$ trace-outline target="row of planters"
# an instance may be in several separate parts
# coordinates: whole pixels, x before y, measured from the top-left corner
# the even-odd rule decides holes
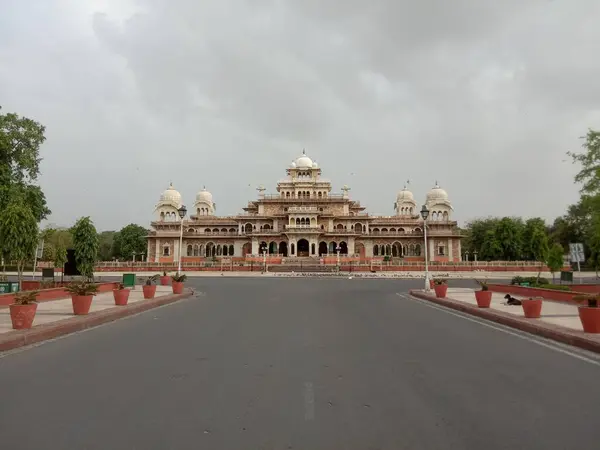
[[[599,305],[600,295],[579,295],[574,297],[573,300],[579,303],[578,310],[584,333],[600,333],[600,309]],[[531,297],[527,299],[519,299],[524,313],[524,317],[534,319],[540,318],[543,304],[543,300],[540,296],[535,298]],[[492,293],[485,282],[475,280],[480,285],[480,290],[475,290],[475,298],[479,308],[490,308],[492,297]],[[437,298],[446,298],[447,292],[447,280],[443,279],[432,279],[429,286],[434,289]]]
[[[37,303],[36,299],[39,291],[24,291],[17,294],[15,298],[15,302],[9,306],[13,329],[28,329],[32,327],[37,309]],[[98,286],[96,283],[84,281],[70,283],[65,289],[71,294],[73,313],[75,315],[87,315],[90,310],[93,298],[97,294]],[[122,283],[118,283],[116,287],[113,291],[115,305],[120,306],[124,306],[128,304],[130,289],[126,288]],[[162,277],[156,275],[148,278],[142,287],[144,299],[151,299],[155,297],[156,291],[156,281]],[[179,294],[183,293],[184,283],[187,278],[186,274],[177,274],[170,277],[173,294]],[[160,283],[167,286],[168,282],[164,284],[162,278]]]

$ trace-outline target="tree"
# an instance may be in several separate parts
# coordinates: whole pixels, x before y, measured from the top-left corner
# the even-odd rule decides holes
[[[552,274],[553,280],[553,284],[555,280],[555,272],[561,270],[564,264],[564,248],[559,243],[554,243],[550,249],[548,255],[546,263],[549,269]]]
[[[585,150],[580,153],[568,152],[568,155],[572,157],[573,163],[579,163],[581,167],[580,171],[575,175],[575,182],[582,185],[580,191],[582,195],[597,196],[600,192],[600,132],[589,129],[586,136],[581,138],[585,140],[582,146]]]
[[[51,213],[46,204],[46,199],[40,188],[33,183],[39,175],[39,166],[41,159],[39,155],[39,148],[45,140],[45,127],[33,120],[13,113],[0,114],[0,211],[5,209],[17,195],[31,209],[32,213],[38,222],[47,217]]]
[[[141,226],[134,224],[129,224],[120,230],[115,236],[113,252],[115,256],[127,260],[133,257],[134,252],[138,255],[147,251],[147,240],[148,230]]]
[[[530,240],[528,244],[530,250],[533,256],[534,260],[539,262],[540,266],[537,277],[539,283],[543,263],[547,262],[549,249],[548,246],[548,238],[545,231],[539,228],[535,228],[532,233]]]
[[[114,231],[104,231],[99,234],[99,261],[108,261],[112,260],[115,255],[114,250],[114,246],[115,238],[118,233]]]
[[[16,201],[12,202],[4,209],[0,215],[0,246],[4,258],[9,261],[16,261],[17,267],[19,286],[21,285],[25,263],[33,259],[34,254],[38,241],[38,227],[36,218],[28,207],[17,198]]]
[[[89,280],[93,280],[95,264],[97,260],[99,243],[98,234],[93,223],[89,217],[81,217],[70,230],[73,236],[73,241],[77,268],[82,275]]]
[[[536,256],[536,250],[533,245],[536,242],[532,239],[536,233],[543,234],[547,237],[548,235],[546,225],[544,220],[540,218],[531,218],[525,222],[522,241],[523,241],[523,255],[527,260],[531,260],[540,261]]]
[[[516,260],[522,258],[523,244],[523,229],[524,227],[522,219],[513,217],[504,217],[498,222],[494,231],[499,246],[501,250],[501,258],[504,260]]]

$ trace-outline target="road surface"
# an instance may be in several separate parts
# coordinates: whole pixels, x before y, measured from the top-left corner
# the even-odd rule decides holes
[[[600,449],[600,388],[600,365],[593,356],[502,331],[404,296],[409,287],[421,287],[419,281],[395,280],[207,278],[190,280],[200,293],[193,298],[104,326],[0,357],[0,443],[5,449],[114,449],[201,449],[218,450],[281,449],[324,450],[341,449],[487,449]]]

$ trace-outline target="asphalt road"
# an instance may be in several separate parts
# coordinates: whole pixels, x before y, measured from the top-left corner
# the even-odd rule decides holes
[[[201,292],[194,298],[0,358],[0,447],[8,449],[112,449],[207,449],[211,450],[290,449],[314,450],[357,449],[487,449],[599,449],[600,365],[475,322],[397,295],[421,284],[417,281],[393,280],[204,278],[189,281]]]

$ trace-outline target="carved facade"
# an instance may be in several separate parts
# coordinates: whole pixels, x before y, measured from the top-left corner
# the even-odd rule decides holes
[[[304,153],[287,168],[287,178],[278,182],[276,194],[266,194],[264,188],[260,187],[258,199],[248,203],[243,212],[235,216],[220,217],[215,215],[216,207],[211,193],[204,189],[197,194],[193,207],[183,222],[183,262],[191,262],[214,257],[240,258],[266,253],[288,258],[315,257],[326,255],[356,255],[364,259],[388,257],[419,261],[424,260],[424,225],[412,192],[405,187],[398,194],[394,204],[395,216],[371,216],[360,203],[350,199],[348,186],[344,186],[341,193],[332,193],[331,182],[321,178],[321,168]],[[452,220],[453,209],[446,192],[436,184],[428,193],[425,202],[431,213],[427,221],[428,259],[438,261],[461,261],[460,236],[456,222]],[[162,195],[155,209],[155,220],[151,223],[152,229],[148,238],[148,260],[155,262],[179,261],[180,223],[178,210],[182,205],[181,195],[171,185]]]

